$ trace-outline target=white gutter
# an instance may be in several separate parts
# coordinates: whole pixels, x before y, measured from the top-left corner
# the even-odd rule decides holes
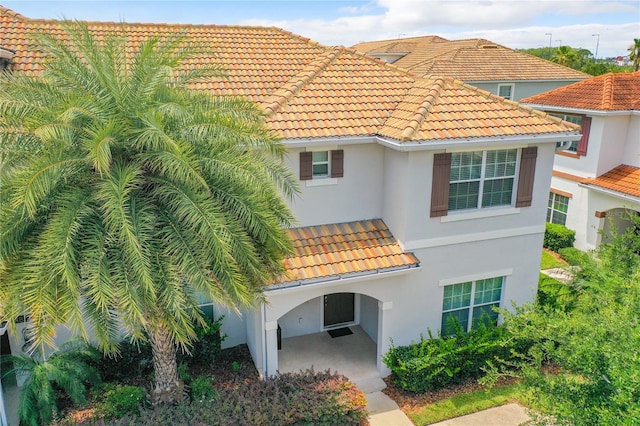
[[[342,285],[346,283],[350,283],[367,280],[379,279],[388,277],[392,275],[402,275],[413,271],[422,270],[418,264],[417,266],[412,266],[397,268],[386,268],[383,270],[376,270],[328,277],[315,279],[294,281],[270,286],[264,291],[267,293],[272,292],[283,293],[303,290],[308,288],[322,285],[327,287],[335,285]]]
[[[635,202],[633,203],[640,204],[640,198],[612,190],[593,185],[588,184],[584,183],[580,183],[577,185],[597,192],[599,192],[613,197],[618,198],[625,200]]]
[[[578,132],[573,133],[557,133],[536,135],[502,136],[478,138],[457,138],[423,141],[404,142],[379,136],[373,136],[321,138],[291,139],[282,141],[288,148],[302,148],[306,147],[334,145],[338,146],[377,143],[383,146],[402,152],[437,150],[449,148],[473,148],[479,145],[490,147],[504,147],[508,145],[524,146],[528,144],[570,142],[578,140],[581,136]]]
[[[567,142],[575,141],[580,138],[580,133],[561,133],[557,134],[528,135],[524,136],[510,136],[479,138],[465,138],[436,140],[438,141],[403,142],[379,137],[377,142],[382,145],[402,152],[430,150],[440,150],[448,148],[473,148],[481,145],[484,147],[503,147],[506,145],[515,145],[522,146],[528,144]]]
[[[521,103],[521,104],[537,110],[541,110],[547,112],[558,112],[594,116],[604,116],[602,117],[613,116],[640,115],[640,111],[636,110],[598,110],[581,108],[567,107],[543,104]]]

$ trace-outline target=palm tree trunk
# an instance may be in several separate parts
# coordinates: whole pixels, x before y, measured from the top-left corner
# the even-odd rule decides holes
[[[155,378],[155,387],[152,392],[151,401],[153,405],[162,404],[174,404],[183,400],[184,396],[184,384],[178,375],[176,356],[176,348],[169,332],[161,326],[149,331],[150,342],[152,348]]]

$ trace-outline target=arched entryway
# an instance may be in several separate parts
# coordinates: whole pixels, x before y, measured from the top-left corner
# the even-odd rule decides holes
[[[602,228],[601,243],[606,243],[610,241],[614,232],[621,234],[625,233],[629,228],[637,226],[637,222],[633,221],[633,217],[640,216],[640,212],[632,209],[622,208],[617,208],[607,211],[603,223]],[[639,228],[637,232],[640,232]]]
[[[278,372],[295,372],[312,368],[316,371],[323,371],[329,369],[343,374],[353,380],[379,375],[379,366],[380,345],[379,336],[382,318],[381,309],[382,304],[377,299],[363,294],[344,292],[324,294],[306,301],[293,308],[278,319],[279,348],[278,353]]]

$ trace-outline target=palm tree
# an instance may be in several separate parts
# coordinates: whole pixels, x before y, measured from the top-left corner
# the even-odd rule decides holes
[[[65,392],[75,405],[86,402],[86,384],[95,385],[99,382],[99,376],[90,364],[90,360],[96,360],[100,357],[95,349],[74,338],[67,342],[56,351],[46,357],[41,353],[30,356],[26,354],[2,357],[13,363],[13,367],[2,372],[4,376],[15,374],[24,378],[24,383],[21,389],[18,406],[18,416],[22,424],[35,426],[50,423],[53,418],[59,415],[57,403],[57,393],[53,386],[54,384]]]
[[[210,96],[188,90],[189,84],[204,78],[220,78],[220,70],[213,66],[188,71],[183,62],[198,51],[183,39],[147,40],[130,57],[126,51],[126,37],[114,35],[99,43],[84,24],[63,22],[64,37],[40,36],[39,45],[48,55],[40,76],[5,73],[0,80],[0,285],[0,321],[29,312],[32,322],[31,351],[39,352],[54,344],[55,324],[65,324],[86,339],[90,333],[104,352],[114,353],[121,338],[148,340],[152,346],[155,375],[153,398],[155,402],[180,400],[182,385],[177,373],[176,349],[188,350],[195,336],[194,325],[204,320],[196,298],[199,294],[238,310],[261,301],[263,288],[282,272],[282,260],[292,249],[285,230],[294,219],[282,196],[292,197],[298,190],[293,176],[282,160],[285,148],[264,125],[262,112],[243,99]]]
[[[577,58],[577,55],[574,49],[569,46],[559,46],[556,51],[551,58],[551,61],[559,64],[565,66],[571,66]]]
[[[628,51],[630,52],[629,56],[631,61],[633,61],[633,63],[634,71],[638,71],[640,68],[640,39],[636,38],[634,38],[634,42],[633,44],[629,46]]]

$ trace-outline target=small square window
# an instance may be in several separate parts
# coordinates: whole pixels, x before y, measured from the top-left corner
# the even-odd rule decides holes
[[[498,88],[498,95],[506,99],[512,99],[513,85],[509,84],[510,85],[499,85]]]
[[[330,168],[329,151],[318,151],[312,153],[312,163],[313,177],[328,177]]]

